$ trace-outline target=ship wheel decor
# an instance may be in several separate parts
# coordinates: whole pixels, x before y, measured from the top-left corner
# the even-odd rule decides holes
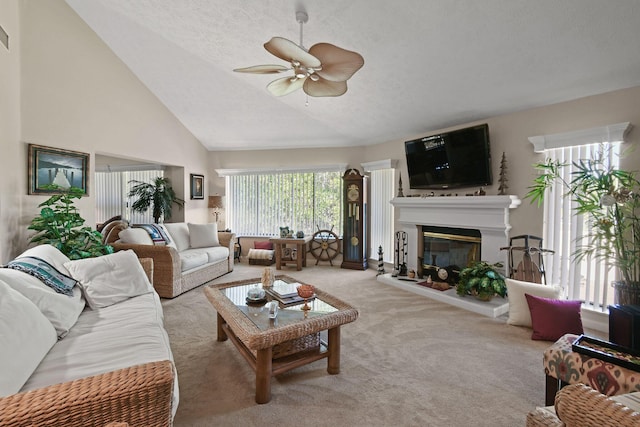
[[[339,239],[336,233],[333,232],[333,226],[331,230],[325,230],[318,229],[318,231],[313,234],[312,239],[309,244],[310,246],[310,252],[316,259],[316,265],[318,265],[319,261],[329,261],[331,266],[333,266],[332,260],[336,258],[340,251]]]

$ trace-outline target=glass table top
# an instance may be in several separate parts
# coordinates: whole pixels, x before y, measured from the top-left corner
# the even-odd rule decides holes
[[[256,303],[248,302],[247,297],[249,290],[256,287],[262,288],[260,281],[250,281],[238,285],[219,289],[225,296],[261,330],[267,330],[300,322],[307,318],[317,317],[336,312],[339,310],[316,295],[306,303],[310,308],[305,315],[303,308],[304,302],[297,294],[295,288],[302,283],[280,279],[276,279],[272,288],[264,288],[266,295],[264,300]],[[269,308],[267,304],[271,301],[277,301],[279,308],[278,313],[275,319],[269,318]]]

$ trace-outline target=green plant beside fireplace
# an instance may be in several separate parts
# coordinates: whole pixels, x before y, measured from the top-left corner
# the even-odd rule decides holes
[[[504,278],[497,270],[503,266],[501,263],[490,264],[485,261],[477,261],[468,267],[463,269],[460,273],[456,291],[458,295],[472,295],[482,300],[490,300],[493,296],[498,295],[505,298],[507,290]]]
[[[80,215],[74,204],[74,199],[80,199],[85,191],[76,187],[72,187],[66,190],[54,185],[49,185],[44,189],[60,191],[60,195],[56,193],[38,206],[42,208],[39,215],[32,219],[28,229],[37,231],[35,235],[30,239],[30,243],[43,244],[49,244],[55,247],[71,259],[79,259],[93,257],[113,253],[113,247],[103,244],[101,233],[86,226],[82,226],[85,221]]]

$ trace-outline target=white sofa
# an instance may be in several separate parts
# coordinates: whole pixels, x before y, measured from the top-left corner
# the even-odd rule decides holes
[[[105,425],[111,422],[125,422],[131,425],[171,425],[178,403],[178,384],[168,336],[163,326],[163,313],[159,297],[150,284],[152,260],[141,260],[131,251],[124,251],[96,258],[72,261],[52,246],[42,245],[28,250],[9,263],[9,268],[0,268],[0,425]]]
[[[104,242],[113,246],[116,251],[131,249],[141,258],[149,257],[154,259],[154,278],[153,285],[159,295],[164,298],[172,298],[232,271],[234,267],[234,254],[235,234],[230,232],[217,232],[217,224],[166,223],[159,226],[170,240],[165,244],[155,244],[146,231],[141,228],[132,227],[125,221],[120,221],[103,230]]]

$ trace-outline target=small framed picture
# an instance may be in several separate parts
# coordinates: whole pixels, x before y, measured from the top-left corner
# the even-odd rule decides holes
[[[47,194],[59,194],[72,187],[80,188],[86,196],[88,192],[89,154],[85,153],[33,144],[28,144],[28,177],[29,181],[28,194],[32,195]]]
[[[190,199],[204,199],[204,176],[196,174],[190,174],[190,194],[191,192]]]

